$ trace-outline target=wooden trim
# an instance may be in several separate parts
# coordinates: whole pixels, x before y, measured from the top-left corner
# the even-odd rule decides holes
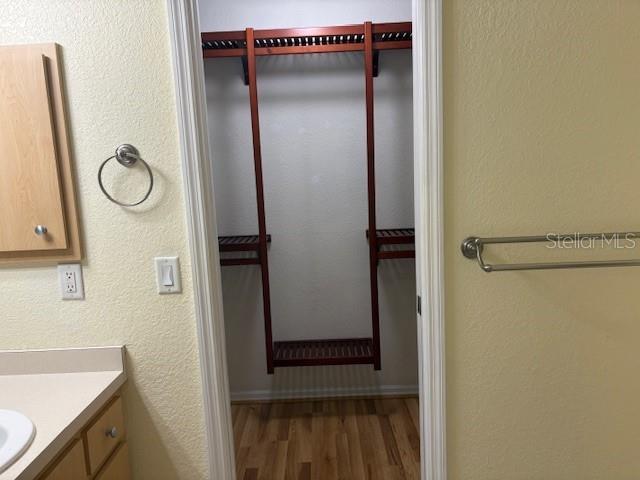
[[[255,39],[297,37],[304,37],[325,36],[363,34],[363,28],[362,24],[354,24],[352,25],[347,25],[323,27],[286,28],[282,29],[275,29],[255,30]]]
[[[392,41],[374,42],[373,46],[374,50],[381,50],[404,49],[410,49],[412,44],[412,40],[400,40],[396,41]]]
[[[71,155],[71,147],[69,137],[69,117],[67,111],[66,97],[61,47],[57,44],[43,45],[43,50],[48,59],[49,76],[52,91],[57,93],[52,95],[52,100],[53,115],[55,119],[55,125],[57,148],[65,214],[67,225],[68,247],[64,255],[64,260],[80,261],[83,256],[81,237],[81,228],[79,220],[79,212],[76,193],[74,164]]]
[[[265,29],[254,30],[254,39],[282,38],[305,37],[322,37],[340,35],[361,35],[365,32],[363,24],[316,27]],[[245,31],[241,30],[234,31],[202,32],[201,37],[202,42],[222,41],[226,40],[239,41],[245,39]],[[372,23],[372,33],[376,34],[398,32],[412,32],[412,22],[388,22],[386,23]]]
[[[245,41],[245,32],[241,30],[236,31],[228,31],[206,32],[201,33],[201,42],[209,42],[226,40]]]
[[[421,315],[417,316],[418,327],[421,437],[421,480],[447,480],[445,401],[444,274],[443,209],[442,90],[442,0],[413,0],[413,43],[414,169],[416,273],[417,294],[421,299]]]
[[[204,58],[232,57],[241,57],[246,56],[247,52],[247,48],[237,48],[233,49],[207,49],[203,50],[203,54]]]
[[[361,44],[339,44],[294,46],[282,47],[259,47],[255,48],[255,56],[262,56],[300,54],[345,52],[360,51],[364,51],[364,46]],[[247,55],[247,48],[235,48],[233,49],[203,49],[203,58],[236,57],[243,57]],[[399,46],[394,47],[385,45],[383,48],[404,48]],[[379,42],[385,44],[396,44],[401,42]]]
[[[361,51],[365,50],[363,44],[353,43],[355,44],[337,44],[294,46],[284,47],[262,47],[256,48],[256,56],[279,55],[299,54],[322,53],[331,53],[342,52]]]
[[[376,202],[375,179],[375,156],[373,78],[373,38],[371,22],[365,22],[364,26],[365,66],[365,96],[366,118],[366,140],[367,174],[368,210],[368,232],[376,232]],[[378,261],[378,250],[377,235],[373,234],[369,239],[369,259],[372,327],[374,370],[381,370],[380,334],[379,325],[379,309],[377,269]]]
[[[246,32],[247,54],[247,69],[249,84],[249,96],[251,112],[252,137],[257,203],[257,210],[259,233],[259,256],[261,267],[261,271],[263,306],[265,333],[265,343],[267,371],[270,375],[274,372],[270,293],[268,261],[266,222],[263,181],[259,117],[258,106],[256,52],[253,28],[247,28]]]
[[[215,199],[213,194],[211,165],[206,118],[206,99],[204,87],[204,69],[196,0],[167,0],[175,86],[177,119],[181,153],[186,216],[191,261],[195,311],[202,383],[203,406],[208,466],[207,479],[235,479],[235,464],[226,355],[225,336],[215,207]]]
[[[412,32],[412,22],[388,22],[386,23],[376,23],[372,24],[372,30],[373,34],[385,33],[398,32]]]

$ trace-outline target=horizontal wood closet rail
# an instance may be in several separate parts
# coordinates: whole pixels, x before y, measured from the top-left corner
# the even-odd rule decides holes
[[[365,50],[364,31],[364,25],[355,25],[299,28],[254,30],[254,38],[255,56],[345,52]],[[245,31],[229,31],[225,32],[205,32],[201,34],[203,53],[204,58],[229,57],[241,57],[247,55],[246,35]],[[412,29],[411,22],[372,24],[372,50],[408,49],[412,47]]]

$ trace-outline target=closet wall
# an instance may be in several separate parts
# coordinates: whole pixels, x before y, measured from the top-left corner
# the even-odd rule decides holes
[[[326,55],[306,55],[258,58],[258,87],[262,141],[267,226],[273,240],[269,252],[274,340],[371,336],[371,319],[367,241],[365,120],[363,56],[357,52]],[[376,373],[370,365],[277,369],[272,377],[266,371],[260,276],[258,267],[223,267],[223,288],[231,389],[235,399],[291,395],[357,393],[367,391],[405,392],[417,390],[417,362],[415,304],[415,276],[413,260],[384,261],[379,268],[382,351],[382,371]],[[239,59],[205,60],[206,87],[219,231],[220,235],[257,234],[257,224],[248,89],[242,82],[242,68]],[[382,52],[379,77],[375,81],[375,124],[379,228],[413,226],[412,94],[411,51]],[[200,22],[202,31],[315,26],[373,22],[406,21],[411,19],[411,0],[330,2],[252,1],[236,3],[208,0],[200,2]]]

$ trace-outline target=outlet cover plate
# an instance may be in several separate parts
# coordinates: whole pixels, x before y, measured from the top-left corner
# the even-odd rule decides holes
[[[84,289],[82,273],[82,266],[79,264],[65,264],[63,265],[58,265],[58,279],[60,287],[61,296],[63,300],[82,300],[85,298],[84,293]]]

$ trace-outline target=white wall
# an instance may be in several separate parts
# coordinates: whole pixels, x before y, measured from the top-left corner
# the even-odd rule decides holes
[[[365,119],[363,57],[360,53],[262,58],[258,60],[258,83],[267,225],[273,239],[269,253],[274,340],[371,336],[371,320],[367,242],[364,234],[367,222]],[[383,371],[375,373],[372,366],[355,366],[278,369],[273,377],[266,374],[260,276],[258,267],[224,267],[223,282],[231,388],[235,398],[294,391],[334,393],[354,389],[412,389],[417,383],[414,268],[411,260],[382,261],[379,271]],[[248,90],[241,80],[242,69],[239,59],[206,60],[205,71],[219,228],[221,235],[257,233],[257,223]],[[413,226],[411,54],[407,51],[381,53],[380,75],[375,81],[376,156],[379,228]],[[411,18],[410,1],[296,2],[227,2],[206,0],[200,3],[202,31],[343,24],[371,21],[405,21]]]

